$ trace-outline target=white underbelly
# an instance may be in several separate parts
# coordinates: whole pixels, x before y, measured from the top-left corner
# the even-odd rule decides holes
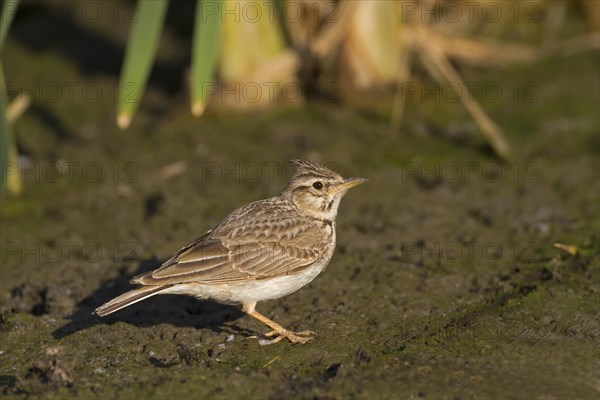
[[[200,299],[210,299],[227,304],[234,304],[256,302],[274,299],[288,295],[298,290],[308,284],[322,272],[329,262],[333,253],[333,247],[325,257],[314,264],[310,267],[298,274],[288,275],[270,279],[256,280],[251,280],[244,282],[212,284],[190,283],[179,284],[160,292],[160,294],[181,294],[193,296]]]

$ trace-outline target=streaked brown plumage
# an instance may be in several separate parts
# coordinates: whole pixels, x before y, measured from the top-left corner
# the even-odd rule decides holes
[[[242,304],[245,312],[274,329],[265,336],[276,338],[266,343],[273,343],[285,338],[293,342],[305,343],[311,339],[310,332],[293,333],[258,313],[255,308],[257,302],[281,297],[296,291],[314,279],[329,263],[335,249],[335,221],[340,200],[349,188],[367,180],[359,178],[343,179],[340,175],[318,164],[299,160],[292,160],[296,168],[296,172],[280,196],[251,203],[236,210],[216,227],[183,248],[156,270],[134,277],[131,282],[142,286],[118,297],[96,309],[95,314],[103,316],[157,294],[185,294],[230,304]]]

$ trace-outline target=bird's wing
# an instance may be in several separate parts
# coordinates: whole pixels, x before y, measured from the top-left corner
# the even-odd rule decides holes
[[[231,232],[214,237],[209,233],[184,247],[157,270],[135,277],[132,282],[146,285],[171,284],[193,282],[208,284],[232,283],[250,280],[258,280],[299,273],[311,265],[325,254],[327,248],[317,238],[323,234],[316,224],[306,224],[299,228],[291,230],[285,229],[287,224],[274,224],[267,221],[265,226],[253,226],[254,235],[246,230]]]

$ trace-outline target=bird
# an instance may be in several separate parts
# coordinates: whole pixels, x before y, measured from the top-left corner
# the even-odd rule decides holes
[[[223,304],[240,305],[243,312],[268,326],[271,330],[261,340],[261,344],[271,344],[286,339],[292,343],[306,343],[314,339],[314,331],[291,331],[255,310],[257,303],[282,297],[295,292],[309,283],[325,269],[333,256],[336,243],[336,219],[341,199],[350,188],[369,181],[363,178],[344,179],[341,175],[315,162],[293,159],[294,173],[287,185],[279,196],[253,202],[235,210],[215,227],[182,248],[156,269],[133,277],[129,282],[140,286],[119,296],[97,308],[94,313],[102,317],[128,306],[159,294],[178,294],[192,296],[198,299],[209,299]]]

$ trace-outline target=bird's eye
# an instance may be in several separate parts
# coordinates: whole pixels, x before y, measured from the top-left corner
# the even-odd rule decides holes
[[[313,186],[315,189],[320,190],[324,187],[323,186],[322,182],[318,181],[314,182],[312,186]]]

